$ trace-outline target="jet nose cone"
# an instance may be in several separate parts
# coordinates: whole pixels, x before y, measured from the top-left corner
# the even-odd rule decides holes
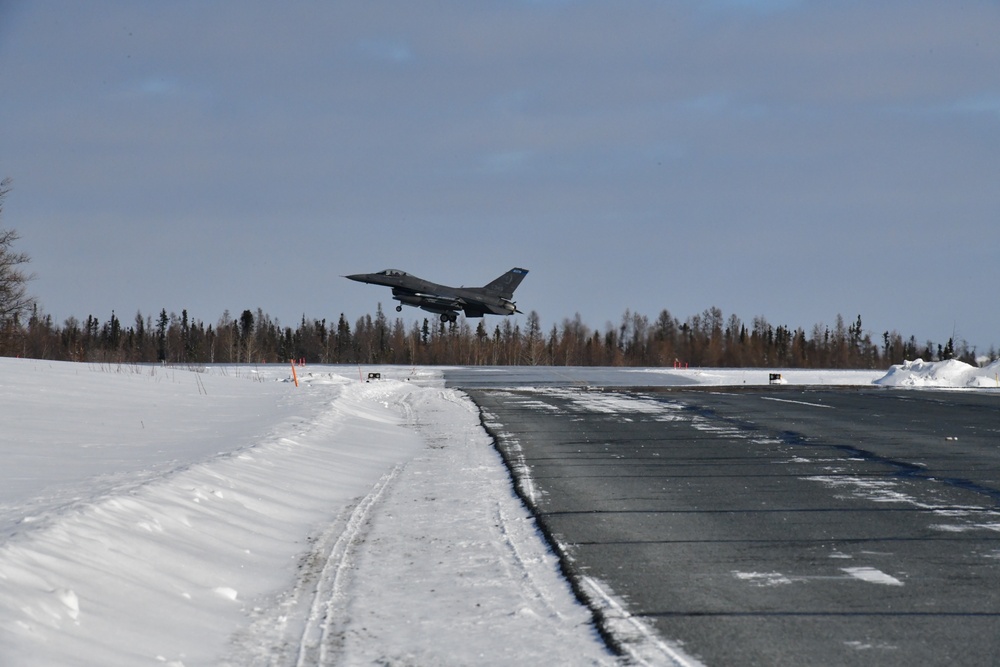
[[[367,274],[354,274],[345,276],[344,277],[355,281],[362,282],[367,282],[366,277],[367,279]]]

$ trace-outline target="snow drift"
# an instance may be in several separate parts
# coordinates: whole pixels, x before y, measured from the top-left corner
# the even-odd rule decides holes
[[[925,362],[921,358],[892,366],[885,376],[874,381],[875,385],[894,387],[957,388],[1000,388],[1000,360],[981,368],[975,367],[957,360],[948,360],[936,362]]]

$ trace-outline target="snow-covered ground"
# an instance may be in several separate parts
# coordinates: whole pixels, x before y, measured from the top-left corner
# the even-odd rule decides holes
[[[446,388],[440,369],[329,367],[299,368],[296,388],[288,366],[185,368],[78,364],[0,358],[0,663],[4,665],[238,665],[550,663],[617,664],[592,627],[590,612],[575,600],[483,429],[475,406],[459,391]],[[884,373],[782,371],[788,384],[868,384],[982,386],[1000,367],[958,370],[950,366],[913,364]],[[767,371],[667,371],[702,384],[767,384]],[[633,661],[669,665],[681,659],[654,641],[634,649]],[[630,373],[636,384],[644,384],[641,371],[614,369],[616,379]],[[365,382],[367,371],[381,371],[382,380]]]

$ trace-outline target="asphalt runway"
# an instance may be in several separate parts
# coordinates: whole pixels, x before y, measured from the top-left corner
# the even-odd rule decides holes
[[[708,665],[986,665],[1000,662],[1000,394],[831,388],[667,389],[605,392],[569,387],[544,389],[469,389],[542,527],[572,556],[570,578],[586,575],[606,584],[661,636]]]

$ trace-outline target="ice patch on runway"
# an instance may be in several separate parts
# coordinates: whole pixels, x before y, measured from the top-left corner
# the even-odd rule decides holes
[[[591,391],[560,388],[544,388],[536,391],[571,402],[576,409],[583,412],[616,415],[627,413],[659,415],[667,410],[672,411],[680,408],[679,404],[673,404],[636,396],[614,392]]]
[[[885,642],[856,641],[845,641],[844,644],[850,648],[860,651],[869,650],[898,650],[898,646]]]
[[[892,576],[872,567],[854,567],[850,568],[842,568],[842,571],[855,578],[868,583],[896,586],[904,586],[903,582]]]
[[[898,490],[898,483],[894,481],[869,479],[853,476],[821,476],[804,477],[805,480],[819,482],[833,489],[842,489],[858,497],[875,502],[886,503],[901,503],[908,504],[925,509],[936,509],[936,506],[929,505],[918,501],[910,495]]]
[[[786,585],[798,582],[806,582],[819,579],[847,579],[840,575],[832,576],[791,576],[778,572],[748,572],[734,571],[733,575],[740,580],[757,587],[770,587]],[[875,584],[902,586],[903,582],[873,567],[861,566],[855,567],[839,568],[851,578]],[[831,557],[842,558],[851,558],[843,554],[837,554]]]
[[[939,531],[955,533],[961,533],[984,530],[1000,532],[1000,522],[972,522],[965,524],[936,524],[931,526],[931,528]]]
[[[793,580],[778,572],[738,572],[732,572],[736,578],[756,586],[763,587],[767,587],[790,584]]]

